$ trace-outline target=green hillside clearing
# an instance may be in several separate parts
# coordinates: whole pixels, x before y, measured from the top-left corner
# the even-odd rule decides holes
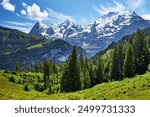
[[[122,81],[117,81],[106,83],[104,83],[100,84],[88,89],[76,92],[70,93],[65,93],[49,94],[48,95],[46,91],[44,92],[38,92],[33,90],[28,92],[24,91],[21,85],[10,82],[7,77],[2,76],[2,73],[0,73],[0,99],[5,99],[3,100],[10,99],[22,99],[20,100],[27,99],[32,99],[30,100],[39,99],[54,100],[58,99],[59,100],[63,99],[68,100],[110,100],[114,99],[117,100],[119,99],[124,100],[128,99],[133,100],[131,99],[142,100],[146,100],[150,99],[150,74],[149,72],[143,75],[138,75],[133,78],[127,79],[129,78],[127,78]]]

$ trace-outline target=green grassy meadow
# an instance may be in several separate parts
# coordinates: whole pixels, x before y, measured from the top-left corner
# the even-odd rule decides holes
[[[47,91],[41,92],[33,90],[28,91],[24,91],[22,85],[13,83],[9,81],[8,74],[6,76],[4,73],[0,72],[0,99],[3,100],[149,100],[150,98],[150,73],[148,72],[143,75],[136,75],[135,77],[128,79],[130,78],[127,78],[122,81],[117,81],[105,83],[100,84],[88,89],[83,90],[75,92],[67,93],[62,93],[48,94]]]

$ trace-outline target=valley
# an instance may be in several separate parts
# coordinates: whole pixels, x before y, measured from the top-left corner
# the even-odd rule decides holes
[[[0,27],[0,90],[0,99],[61,99],[74,100],[78,99],[85,100],[94,100],[99,99],[103,100],[122,99],[150,99],[150,72],[150,27],[150,21],[144,19],[134,12],[126,11],[119,12],[111,12],[98,19],[90,25],[84,26],[79,25],[72,21],[67,20],[60,24],[57,24],[49,27],[39,21],[34,25],[29,34],[27,34],[15,29]]]

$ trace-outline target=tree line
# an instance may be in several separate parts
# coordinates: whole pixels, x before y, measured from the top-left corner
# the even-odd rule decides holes
[[[149,61],[149,52],[143,31],[139,30],[134,34],[134,36],[133,37],[129,39],[128,43],[124,45],[118,43],[114,50],[112,56],[112,60],[109,60],[112,62],[104,62],[101,57],[99,58],[98,62],[94,65],[89,61],[87,59],[84,59],[82,53],[81,54],[78,59],[76,48],[74,47],[72,52],[67,62],[66,62],[62,76],[61,83],[61,91],[67,92],[74,91],[75,91],[88,88],[94,86],[103,82],[114,81],[122,80],[127,77],[132,77],[136,75],[137,74],[141,74],[145,73],[148,69]]]
[[[149,37],[145,37],[145,36],[143,32],[144,31],[138,30],[129,40],[126,44],[117,44],[114,49],[112,49],[111,57],[106,60],[100,56],[98,60],[94,65],[92,61],[93,60],[89,60],[83,56],[82,51],[78,57],[78,54],[75,45],[73,48],[72,52],[68,58],[68,59],[65,64],[61,65],[58,65],[51,61],[45,60],[35,65],[34,69],[31,67],[29,67],[29,71],[35,72],[44,74],[43,75],[43,80],[44,86],[43,86],[45,90],[49,89],[49,92],[53,92],[52,89],[54,86],[59,84],[59,90],[62,92],[71,92],[80,90],[92,87],[98,84],[105,82],[118,81],[122,80],[127,77],[132,77],[136,75],[137,74],[143,74],[148,70],[149,62],[149,41]],[[16,67],[16,71],[20,72],[22,69],[17,63]]]

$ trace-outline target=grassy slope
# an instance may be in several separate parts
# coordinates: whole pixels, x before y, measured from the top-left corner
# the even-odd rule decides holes
[[[118,81],[106,83],[103,83],[92,88],[76,92],[70,93],[65,93],[53,94],[47,95],[46,93],[42,93],[34,91],[27,92],[23,91],[21,86],[19,85],[14,84],[8,81],[9,80],[1,75],[0,76],[0,99],[47,99],[88,99],[95,99],[93,100],[100,99],[104,100],[115,99],[150,99],[150,73],[147,73],[143,75],[139,75],[131,79],[126,79],[122,81]]]

